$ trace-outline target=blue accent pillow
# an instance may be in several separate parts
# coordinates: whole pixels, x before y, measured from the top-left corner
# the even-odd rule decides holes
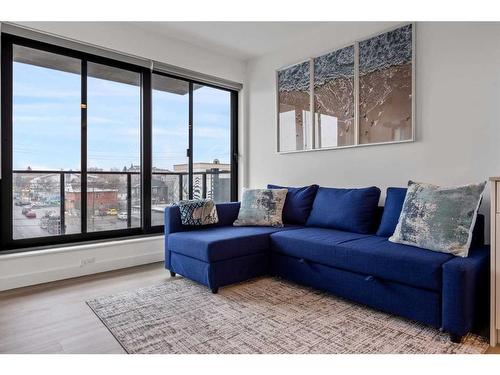
[[[307,221],[306,226],[315,227],[322,227],[364,234],[371,233],[373,228],[378,206],[380,195],[380,189],[376,187],[360,188],[356,189],[334,188],[326,188],[320,187],[316,195],[311,213]]]
[[[318,185],[313,185],[302,187],[285,187],[276,185],[268,184],[267,189],[288,189],[288,190],[283,211],[283,219],[284,223],[299,224],[304,225],[309,217],[315,197],[319,187]]]
[[[377,236],[388,237],[392,236],[397,225],[400,216],[404,201],[406,196],[407,188],[389,187],[386,192],[386,198],[382,218],[378,229],[376,234]]]

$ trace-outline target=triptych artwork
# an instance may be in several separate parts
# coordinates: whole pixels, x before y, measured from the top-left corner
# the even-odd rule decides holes
[[[409,24],[300,63],[277,72],[278,100],[278,151],[283,152],[407,141],[413,140],[413,96],[414,47],[413,38],[414,26]]]

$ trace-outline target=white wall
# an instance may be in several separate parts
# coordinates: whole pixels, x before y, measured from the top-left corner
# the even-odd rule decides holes
[[[164,241],[163,236],[152,236],[152,237],[110,241],[106,242],[24,252],[0,255],[0,291],[47,282],[75,277],[156,262],[162,261],[164,257],[163,245]]]
[[[296,42],[293,46],[248,62],[247,70],[248,109],[247,142],[249,147],[247,157],[248,187],[260,187],[272,183],[296,186],[315,183],[325,186],[344,187],[378,186],[384,191],[387,186],[405,186],[409,179],[447,185],[452,185],[480,181],[500,172],[500,23],[416,23],[416,142],[412,143],[280,155],[276,153],[275,88],[275,70],[312,56],[320,54],[390,27],[391,23],[332,23],[324,28],[315,38]],[[484,214],[489,212],[489,195],[480,209]]]

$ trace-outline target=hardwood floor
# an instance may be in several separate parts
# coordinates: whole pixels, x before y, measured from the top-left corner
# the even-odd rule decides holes
[[[147,265],[28,287],[13,290],[0,293],[0,353],[125,353],[121,346],[85,303],[85,301],[101,295],[113,294],[121,291],[130,290],[159,283],[170,277],[168,273],[163,267],[163,262]]]
[[[161,263],[147,265],[55,282],[3,292],[0,292],[0,353],[125,353],[122,348],[107,329],[84,302],[101,295],[113,294],[122,291],[131,290],[161,282],[171,277]],[[500,346],[489,349],[488,353],[500,353]]]

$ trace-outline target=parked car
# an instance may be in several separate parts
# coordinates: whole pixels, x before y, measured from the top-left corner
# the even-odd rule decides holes
[[[111,208],[107,210],[106,213],[108,215],[118,215],[118,210],[114,208]]]
[[[60,234],[61,232],[61,224],[60,215],[54,214],[49,217],[47,223],[47,231],[51,234]]]
[[[41,202],[36,202],[38,203],[34,203],[31,205],[31,209],[37,209],[47,207],[47,205],[46,204]]]
[[[47,229],[50,218],[56,215],[54,211],[46,211],[44,215],[40,218],[40,228],[45,229]]]
[[[53,200],[50,200],[46,202],[46,206],[50,207],[51,206],[59,206],[60,204],[60,200],[55,199],[51,199]]]
[[[31,219],[36,218],[36,213],[33,211],[29,210],[25,215],[26,217]]]
[[[49,216],[45,215],[44,216],[40,218],[40,220],[39,224],[41,229],[47,229],[48,225]]]
[[[120,212],[117,217],[120,220],[124,220],[125,222],[128,218],[128,216],[127,212]]]

